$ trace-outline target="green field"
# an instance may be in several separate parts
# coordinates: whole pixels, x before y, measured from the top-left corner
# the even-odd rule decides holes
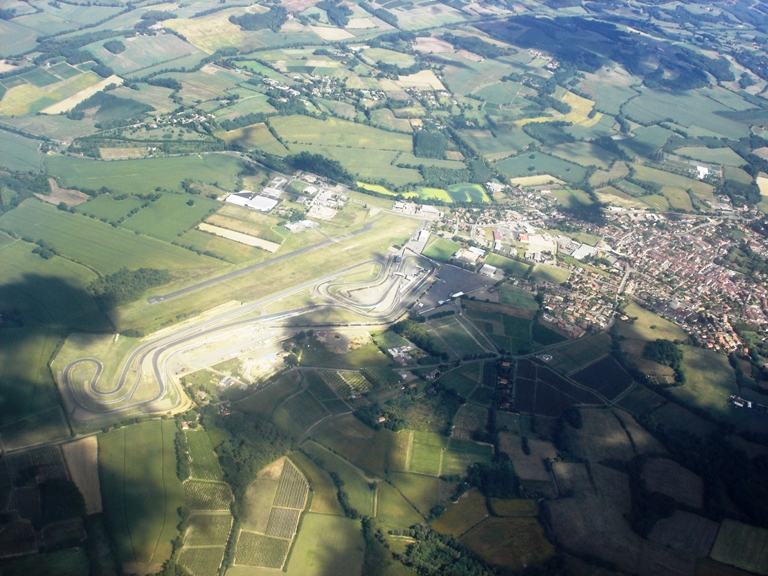
[[[441,238],[436,236],[432,236],[429,241],[424,251],[422,252],[424,256],[431,258],[440,262],[448,263],[452,257],[461,247],[460,245],[455,242]]]
[[[519,288],[509,284],[504,284],[499,287],[499,291],[500,303],[511,306],[532,310],[538,310],[538,304],[530,291]]]
[[[231,144],[235,144],[246,149],[255,149],[281,156],[288,155],[288,150],[277,140],[276,140],[264,123],[261,123],[218,134],[222,139]]]
[[[269,124],[281,137],[286,143],[303,144],[316,144],[328,147],[348,147],[365,150],[412,151],[412,136],[390,132],[335,118],[330,118],[324,121],[305,116],[280,116],[269,119]]]
[[[556,284],[560,284],[568,280],[570,273],[568,269],[544,264],[537,264],[530,276],[537,281],[546,281]]]
[[[102,161],[64,156],[47,156],[44,163],[47,171],[56,175],[62,186],[83,189],[98,190],[104,187],[117,192],[130,194],[143,193],[151,193],[158,187],[179,192],[183,191],[181,183],[186,179],[208,183],[216,183],[223,188],[234,190],[236,185],[236,175],[241,169],[240,160],[235,156],[220,154],[140,159],[119,161]]]
[[[731,367],[726,356],[709,350],[688,346],[682,346],[683,356],[682,368],[685,372],[686,378],[684,385],[671,388],[670,392],[682,402],[704,410],[721,419],[726,419],[732,411],[728,403],[728,396],[738,393],[734,371]]]
[[[129,212],[135,209],[139,209],[145,201],[135,196],[130,196],[117,200],[110,194],[102,194],[75,208],[75,211],[86,215],[93,216],[98,219],[105,219],[108,221],[116,221],[127,216]]]
[[[145,236],[138,235],[84,216],[62,211],[53,206],[34,199],[28,199],[12,211],[0,216],[0,228],[35,240],[44,239],[65,257],[94,268],[105,274],[113,273],[123,267],[134,269],[142,267],[152,267],[160,269],[195,268],[206,267],[211,269],[222,265],[217,261]]]
[[[177,525],[179,521],[177,509],[184,504],[184,489],[176,474],[176,458],[174,446],[175,424],[173,420],[155,420],[115,430],[99,437],[99,466],[102,495],[106,517],[120,563],[160,564],[169,558],[171,553],[171,542],[178,534]]]
[[[389,525],[407,528],[415,524],[423,523],[424,519],[409,502],[405,500],[401,494],[394,488],[385,482],[379,482],[377,486],[377,505],[376,516],[379,521]]]
[[[339,516],[343,516],[344,513],[338,501],[336,489],[331,478],[326,471],[321,468],[301,452],[295,452],[290,455],[291,461],[295,464],[305,477],[310,485],[311,493],[311,503],[307,511],[322,514],[327,514]]]
[[[587,173],[585,168],[569,161],[539,152],[525,154],[512,158],[505,159],[496,163],[497,167],[511,178],[544,174],[548,174],[572,184],[577,184],[583,180]]]
[[[436,477],[419,474],[403,473],[391,473],[391,482],[397,489],[422,515],[426,517],[434,507],[440,504],[442,500],[441,493],[450,490],[450,485]]]
[[[0,167],[11,170],[26,171],[40,171],[43,157],[39,149],[41,142],[0,129]]]
[[[508,275],[522,278],[526,276],[530,268],[530,265],[520,261],[504,257],[494,253],[490,253],[486,258],[485,262],[502,270]]]
[[[302,437],[309,428],[325,417],[329,416],[330,412],[317,402],[313,396],[308,392],[304,391],[288,399],[276,409],[273,415],[274,421],[298,438]]]
[[[340,517],[308,513],[303,518],[301,527],[288,562],[286,573],[290,576],[321,576],[333,574],[357,574],[361,570],[364,553],[364,546],[359,521]],[[238,571],[227,571],[231,574],[238,576]]]
[[[176,239],[179,235],[197,224],[221,205],[219,202],[205,197],[187,194],[163,194],[159,200],[152,202],[133,216],[125,220],[121,226],[127,229],[170,242]]]
[[[485,444],[481,444],[468,440],[463,440],[455,438],[451,438],[448,443],[448,449],[445,453],[443,460],[441,474],[444,475],[450,475],[457,474],[461,476],[465,475],[468,466],[478,462],[490,462],[493,456],[493,446]]]
[[[671,341],[680,340],[685,340],[687,337],[686,333],[677,325],[669,321],[662,318],[654,312],[641,307],[632,301],[631,303],[626,306],[625,313],[629,318],[638,318],[631,323],[624,323],[620,324],[621,334],[626,337],[650,341],[658,339],[666,339]]]
[[[443,458],[443,453],[447,445],[447,438],[438,435],[424,432],[412,431],[412,442],[408,467],[410,472],[435,476],[441,475],[441,465]]]
[[[466,355],[487,353],[487,351],[467,330],[462,322],[456,317],[448,317],[428,322],[430,326],[453,352],[456,357],[462,358]]]
[[[490,160],[497,160],[515,154],[529,145],[534,140],[520,129],[510,128],[509,130],[505,130],[494,133],[489,130],[465,130],[460,133],[467,139],[470,144],[476,151]]]

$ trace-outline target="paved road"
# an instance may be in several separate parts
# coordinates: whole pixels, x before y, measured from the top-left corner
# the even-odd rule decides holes
[[[360,229],[334,238],[330,238],[317,244],[306,247],[248,267],[225,274],[167,294],[150,297],[147,301],[152,304],[175,298],[194,291],[214,285],[257,270],[263,267],[269,266],[300,255],[349,238],[370,230],[373,224],[369,223]]]

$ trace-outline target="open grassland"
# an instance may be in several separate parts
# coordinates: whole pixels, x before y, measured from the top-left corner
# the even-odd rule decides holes
[[[543,564],[553,558],[556,552],[555,548],[546,538],[543,527],[536,518],[489,518],[464,535],[462,542],[468,547],[492,565],[499,566],[515,571],[520,570],[529,565],[538,565]]]
[[[85,501],[86,511],[88,515],[102,512],[102,501],[99,481],[98,460],[98,442],[96,436],[92,436],[62,445],[62,451],[70,477],[77,486]]]
[[[269,125],[288,143],[293,143],[313,145],[317,144],[329,147],[350,147],[354,149],[386,150],[411,152],[413,145],[411,136],[389,132],[356,123],[334,118],[330,118],[324,121],[304,116],[282,116],[269,119]]]
[[[258,150],[277,155],[284,156],[288,154],[288,150],[277,140],[274,137],[264,123],[260,123],[227,132],[220,133],[217,135],[230,144],[235,144],[249,150]]]
[[[62,211],[50,205],[31,198],[13,210],[0,217],[0,228],[36,240],[44,240],[65,257],[93,268],[104,274],[113,273],[123,267],[133,269],[144,267],[163,269],[192,268],[216,268],[222,266],[217,261],[145,236],[138,235],[83,216]]]
[[[418,474],[402,473],[391,473],[391,481],[393,485],[425,518],[434,507],[448,501],[453,485],[435,477]]]
[[[768,530],[752,526],[733,520],[726,519],[722,523],[711,552],[711,558],[720,562],[761,574],[768,572]]]
[[[538,305],[532,293],[528,291],[508,284],[504,284],[499,289],[500,302],[505,305],[532,310],[538,310]]]
[[[7,91],[0,101],[0,116],[19,116],[37,113],[48,107],[74,95],[83,90],[100,82],[101,78],[92,72],[86,72],[68,79],[44,86],[39,87],[32,84],[23,84],[12,88]]]
[[[633,302],[626,306],[626,315],[631,318],[635,317],[638,319],[631,323],[620,323],[619,327],[622,335],[628,338],[639,339],[649,341],[653,341],[660,338],[670,340],[684,340],[688,337],[683,330],[675,324],[662,318],[653,312],[646,310]]]
[[[175,424],[173,420],[156,420],[115,430],[99,437],[99,463],[105,512],[118,556],[117,560],[123,564],[138,563],[147,568],[161,564],[170,557],[172,540],[177,536],[178,508],[184,504],[183,486],[176,476],[176,459],[174,446]]]
[[[476,488],[472,488],[461,497],[457,503],[450,505],[440,517],[431,523],[433,529],[442,534],[449,534],[456,537],[460,537],[488,517],[488,513],[485,498]]]
[[[11,170],[26,171],[38,171],[41,169],[43,156],[39,150],[40,142],[23,136],[2,130],[0,130],[0,167]]]
[[[716,417],[722,419],[727,417],[731,410],[727,401],[729,396],[738,393],[734,372],[725,356],[709,350],[687,346],[682,346],[683,358],[682,367],[686,376],[686,382],[681,386],[671,388],[670,392],[678,399],[684,403],[704,410]]]

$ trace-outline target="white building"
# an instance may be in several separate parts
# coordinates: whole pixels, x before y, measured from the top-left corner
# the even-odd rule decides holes
[[[258,195],[252,197],[238,194],[230,194],[225,201],[236,205],[267,213],[273,209],[278,204],[278,200]]]

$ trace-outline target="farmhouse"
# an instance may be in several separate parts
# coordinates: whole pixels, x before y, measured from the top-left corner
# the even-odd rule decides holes
[[[248,192],[249,193],[231,194],[226,198],[226,202],[251,209],[267,213],[271,211],[278,203],[278,200],[258,195]]]

